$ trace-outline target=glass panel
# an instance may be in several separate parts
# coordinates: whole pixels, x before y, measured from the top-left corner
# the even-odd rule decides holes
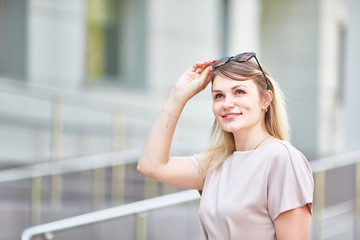
[[[27,1],[23,1],[1,0],[0,3],[0,76],[9,78],[13,79],[17,79],[24,80],[26,75],[26,51],[26,24],[25,19],[27,19]]]
[[[104,56],[105,50],[105,34],[104,36],[105,28],[105,14],[105,6],[106,2],[101,0],[88,0],[87,29],[87,74],[89,81],[94,82],[99,81],[99,79],[103,77],[105,73],[105,60]]]
[[[145,61],[145,18],[146,6],[143,0],[88,0],[87,29],[87,77],[89,83],[119,84],[119,86],[132,87],[144,86],[145,81],[144,77]]]

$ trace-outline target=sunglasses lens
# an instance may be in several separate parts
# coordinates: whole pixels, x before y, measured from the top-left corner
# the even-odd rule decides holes
[[[212,66],[213,68],[217,68],[225,64],[229,61],[230,57],[224,57],[220,59],[213,63]]]
[[[233,60],[237,62],[245,62],[249,60],[256,55],[255,54],[255,53],[250,52],[248,53],[244,53],[237,55],[233,57]]]
[[[270,89],[269,82],[257,58],[256,59],[256,54],[253,52],[246,52],[237,55],[233,57],[225,57],[218,60],[212,64],[212,66],[214,69],[222,66],[229,62],[231,60],[233,60],[235,62],[241,63],[249,61],[251,58],[255,57],[256,62],[266,81],[267,89]]]

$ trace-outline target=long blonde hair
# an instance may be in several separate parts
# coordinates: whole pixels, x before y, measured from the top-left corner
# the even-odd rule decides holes
[[[271,90],[273,94],[273,98],[265,115],[265,122],[266,128],[270,135],[281,140],[289,141],[290,137],[290,131],[284,98],[284,96],[279,86],[273,79],[268,71],[263,68],[263,69],[268,80],[268,84],[257,64],[254,60],[250,60],[250,61],[239,63],[232,61],[214,70],[212,78],[212,84],[216,75],[220,74],[237,81],[241,81],[251,79],[254,81],[258,88],[260,95],[261,96],[265,97],[267,90]],[[200,155],[199,167],[202,183],[204,183],[206,175],[217,168],[236,150],[234,137],[232,133],[224,131],[215,120],[213,126],[208,149],[204,153]]]

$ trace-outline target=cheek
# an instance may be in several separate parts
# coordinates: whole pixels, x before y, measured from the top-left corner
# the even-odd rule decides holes
[[[259,101],[258,103],[257,99],[251,98],[246,98],[245,100],[245,97],[241,103],[240,101],[238,105],[242,107],[244,109],[250,110],[254,110],[258,108],[259,108]]]
[[[212,110],[215,116],[217,113],[219,113],[220,109],[220,107],[218,103],[214,102],[213,101]]]

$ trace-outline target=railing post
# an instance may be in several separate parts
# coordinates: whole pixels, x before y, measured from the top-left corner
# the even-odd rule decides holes
[[[53,100],[52,105],[52,160],[55,161],[60,161],[62,157],[62,104],[60,98]],[[62,178],[61,174],[53,174],[52,179],[51,196],[52,204],[57,205],[61,204],[61,194],[62,182]]]
[[[32,226],[40,224],[41,208],[41,177],[35,177],[33,178],[32,179],[32,192],[31,211],[31,224]]]
[[[360,162],[358,162],[357,164],[356,162],[355,173],[355,215],[354,234],[354,239],[360,239]]]
[[[45,240],[53,240],[54,238],[54,234],[50,232],[46,232],[48,233],[44,233],[43,236]]]
[[[126,165],[121,165],[119,166],[112,166],[112,202],[115,204],[120,204],[125,202],[125,195]],[[120,151],[125,149],[126,129],[126,125],[125,121],[126,117],[124,112],[120,109],[114,111],[113,116],[113,147],[114,151]]]
[[[177,187],[167,184],[162,184],[162,194],[168,194],[172,193],[177,192]]]
[[[146,199],[156,197],[159,195],[159,187],[160,183],[159,182],[148,177],[144,177],[144,198]]]
[[[137,214],[137,226],[136,239],[139,240],[146,240],[147,230],[147,214],[146,212],[142,212]]]
[[[100,209],[104,206],[105,198],[105,169],[103,168],[93,169],[93,205],[94,209]]]
[[[112,166],[112,183],[111,181],[112,187],[112,203],[115,204],[121,204],[125,202],[125,184],[126,170],[126,166],[124,165],[120,165],[118,166]]]
[[[325,171],[318,171],[320,172],[316,172],[314,177],[315,183],[315,195],[314,216],[314,239],[316,240],[320,240],[322,235],[323,221],[323,212],[325,205]]]
[[[32,186],[31,190],[32,190],[31,211],[31,224],[32,226],[40,224],[41,220],[41,209],[42,187],[42,180],[41,176],[36,176],[32,178]],[[45,137],[45,132],[42,130],[38,130],[37,133],[37,157],[39,161],[42,161],[45,157],[46,148]]]

